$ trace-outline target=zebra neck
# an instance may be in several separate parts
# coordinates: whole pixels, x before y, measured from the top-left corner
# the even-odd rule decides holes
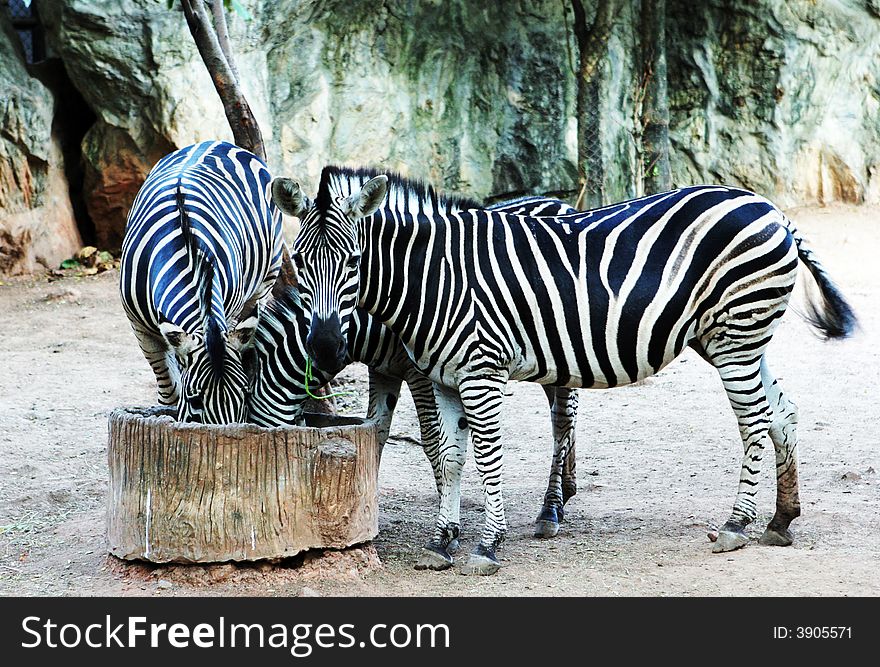
[[[439,213],[430,218],[424,215],[401,214],[384,209],[358,222],[358,241],[361,252],[359,305],[402,338],[406,332],[406,327],[417,319],[418,313],[425,305],[426,281],[432,279],[429,263],[439,257],[438,251],[430,252],[432,241],[447,225],[449,220],[445,214]],[[427,294],[436,291],[436,286],[428,286]]]

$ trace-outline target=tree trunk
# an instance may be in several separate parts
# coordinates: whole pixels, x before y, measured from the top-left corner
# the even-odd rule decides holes
[[[225,57],[227,63],[236,82],[240,84],[240,78],[229,38],[226,17],[223,0],[206,0],[210,6],[213,19],[213,24],[219,45]]]
[[[642,0],[640,21],[642,68],[645,79],[645,89],[642,113],[642,169],[645,194],[652,194],[669,190],[672,186],[669,156],[669,108],[668,104],[665,23],[666,5],[665,0]]]
[[[220,562],[286,558],[311,548],[342,548],[373,539],[378,531],[377,475],[379,457],[376,427],[359,419],[307,415],[308,426],[266,429],[248,425],[210,426],[176,423],[167,409],[116,409],[110,416],[108,456],[110,475],[107,530],[110,552],[120,558],[165,562]]]
[[[594,21],[588,27],[585,10],[581,0],[572,0],[574,15],[574,30],[579,50],[579,62],[577,104],[576,110],[578,123],[577,139],[578,147],[578,170],[581,189],[575,208],[581,209],[598,207],[606,203],[604,162],[602,148],[600,101],[601,89],[601,61],[607,50],[607,45],[612,31],[615,12],[615,0],[599,0]]]
[[[221,22],[216,31],[206,10],[204,0],[181,0],[182,5],[190,31],[223,105],[225,114],[232,130],[235,144],[254,153],[262,159],[266,159],[265,148],[260,130],[255,117],[242,91],[238,81],[226,30],[225,17],[220,9]],[[211,8],[216,12],[216,3]],[[223,40],[218,38],[218,32]]]
[[[255,117],[241,88],[237,67],[229,38],[223,0],[181,0],[188,26],[204,63],[211,77],[224,109],[225,115],[233,133],[235,144],[252,152],[265,161],[266,153],[262,135]],[[324,414],[337,414],[337,404],[334,396],[321,400],[308,399],[305,407],[309,410]],[[315,396],[326,396],[332,392],[328,385],[313,389]],[[210,7],[211,17],[206,13],[205,2]]]

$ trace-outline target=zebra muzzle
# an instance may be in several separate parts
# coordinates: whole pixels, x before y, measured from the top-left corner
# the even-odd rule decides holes
[[[346,365],[347,355],[347,343],[345,338],[342,334],[341,327],[338,317],[335,313],[328,318],[313,317],[306,343],[306,351],[313,361],[315,366],[324,373],[334,374],[338,372]]]

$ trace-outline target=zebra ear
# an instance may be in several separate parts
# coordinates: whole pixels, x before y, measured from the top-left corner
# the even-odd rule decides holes
[[[288,178],[276,178],[271,181],[270,185],[271,197],[276,206],[284,213],[291,216],[299,218],[305,211],[308,205],[307,199],[300,188],[299,184]]]
[[[272,290],[273,297],[278,298],[289,288],[298,286],[297,274],[286,245],[282,248],[281,268]]]
[[[257,327],[259,323],[259,309],[255,309],[251,315],[240,321],[228,336],[227,343],[230,348],[240,352],[246,350],[252,345]]]
[[[175,352],[180,359],[186,358],[187,354],[193,349],[194,342],[191,336],[182,328],[168,321],[160,322],[159,329],[166,341]]]
[[[373,178],[364,185],[359,192],[354,193],[345,200],[346,207],[346,211],[353,220],[357,220],[368,216],[375,212],[382,204],[387,194],[387,185],[388,179],[386,175],[380,175]]]

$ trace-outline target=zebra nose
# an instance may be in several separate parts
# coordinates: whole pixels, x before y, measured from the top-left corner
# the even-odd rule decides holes
[[[328,318],[313,317],[309,333],[306,342],[306,350],[318,369],[326,373],[336,374],[345,366],[347,351],[346,341],[342,334],[338,318],[335,314]]]

